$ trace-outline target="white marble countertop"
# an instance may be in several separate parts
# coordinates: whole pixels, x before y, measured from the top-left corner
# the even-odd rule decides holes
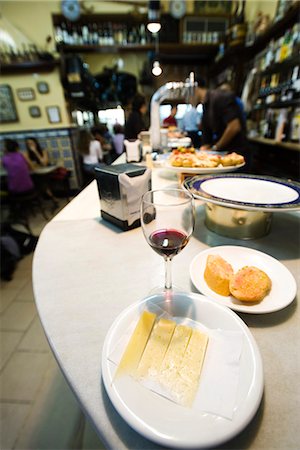
[[[100,203],[95,180],[57,215],[43,230],[34,255],[33,272],[34,293],[39,314],[50,345],[58,363],[85,413],[89,417],[106,446],[114,450],[129,449],[157,449],[161,447],[145,439],[128,426],[112,406],[101,380],[101,356],[103,343],[109,328],[119,313],[129,305],[145,297],[154,286],[163,285],[164,271],[163,259],[148,246],[140,228],[124,232],[100,218]],[[299,309],[296,298],[288,307],[275,313],[261,315],[239,314],[253,333],[262,355],[265,379],[264,397],[256,415],[249,425],[240,434],[219,448],[260,449],[298,449],[300,440],[300,396],[299,387],[300,365],[298,346],[300,335],[300,325]],[[243,241],[226,238],[209,231],[204,224],[204,209],[200,201],[197,205],[197,215],[195,232],[189,244],[173,261],[173,281],[188,291],[196,292],[189,278],[189,263],[195,255],[210,246],[225,245],[242,245],[265,252],[281,261],[293,273],[299,287],[300,262],[299,257],[299,215],[295,213],[275,213],[270,234],[260,239]],[[152,187],[177,186],[177,180],[173,173],[153,169]]]

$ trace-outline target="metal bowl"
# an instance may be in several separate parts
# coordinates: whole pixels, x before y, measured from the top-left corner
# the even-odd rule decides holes
[[[211,203],[205,203],[205,223],[208,229],[218,234],[235,239],[245,239],[243,240],[259,238],[268,234],[271,228],[272,216],[272,212],[258,211],[250,211],[221,206]]]

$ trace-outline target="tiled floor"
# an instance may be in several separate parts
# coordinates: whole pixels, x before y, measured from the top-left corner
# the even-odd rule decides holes
[[[31,274],[33,254],[29,254],[19,262],[11,282],[1,281],[0,302],[0,431],[0,450],[22,449],[33,450],[104,449],[103,445],[90,424],[84,420],[76,400],[60,371],[48,345],[41,326],[34,301]],[[35,235],[39,235],[46,223],[42,216],[37,215],[31,218],[31,224]],[[59,200],[60,208],[66,204],[66,200]]]

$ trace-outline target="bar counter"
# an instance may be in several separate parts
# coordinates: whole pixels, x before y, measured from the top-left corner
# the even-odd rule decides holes
[[[96,182],[93,181],[59,213],[42,231],[34,256],[33,269],[33,282],[35,299],[42,324],[52,350],[63,373],[74,393],[85,415],[92,423],[106,447],[114,450],[133,449],[157,449],[162,447],[146,439],[131,429],[116,411],[106,393],[101,377],[101,355],[105,336],[117,316],[129,305],[146,297],[152,288],[164,283],[164,267],[163,258],[155,253],[147,243],[140,228],[124,232],[100,218],[100,204]],[[262,354],[264,377],[264,395],[258,411],[248,426],[239,435],[217,448],[228,449],[298,449],[300,440],[300,391],[299,387],[300,365],[298,346],[300,335],[300,315],[296,298],[289,306],[277,312],[266,314],[238,314],[250,329]],[[197,292],[190,281],[189,266],[195,255],[209,247],[221,245],[240,245],[262,251],[281,261],[293,274],[299,287],[300,260],[299,255],[299,212],[274,213],[270,234],[262,238],[245,241],[226,238],[209,231],[204,224],[204,209],[201,201],[196,201],[196,226],[193,236],[187,246],[173,261],[173,282],[188,291]],[[152,187],[178,187],[176,174],[159,169],[152,169]]]

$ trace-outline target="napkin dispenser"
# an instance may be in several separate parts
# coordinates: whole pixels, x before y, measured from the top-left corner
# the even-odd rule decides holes
[[[123,230],[129,230],[134,228],[140,226],[140,209],[141,197],[146,191],[151,190],[151,170],[143,166],[139,166],[135,164],[119,164],[106,166],[99,168],[95,168],[95,173],[101,205],[101,217],[104,219],[113,223]]]

